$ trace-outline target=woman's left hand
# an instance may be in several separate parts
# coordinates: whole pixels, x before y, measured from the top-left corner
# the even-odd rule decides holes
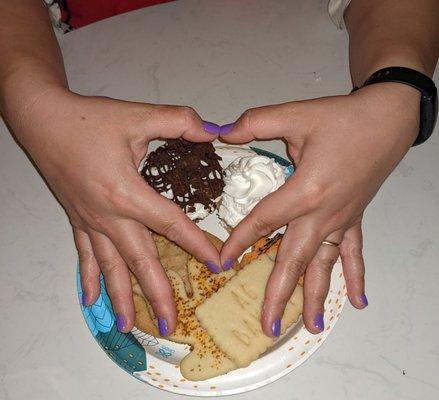
[[[361,220],[364,210],[385,180],[410,148],[419,129],[419,94],[417,90],[400,84],[386,83],[369,86],[349,95],[330,97],[263,107],[247,110],[235,124],[222,127],[222,139],[229,143],[246,143],[256,139],[284,139],[296,166],[296,172],[279,190],[263,199],[234,230],[222,249],[220,261],[235,260],[257,240],[282,226],[288,225],[277,255],[276,264],[267,285],[262,316],[262,328],[267,335],[278,336],[280,332],[280,322],[286,305],[301,275],[305,274],[304,298],[305,302],[303,315],[306,328],[314,334],[323,330],[324,302],[328,292],[332,267],[340,254],[342,260],[348,295],[353,306],[360,309],[368,305],[364,290],[364,264],[362,254]],[[321,243],[325,241],[340,243],[340,247]]]

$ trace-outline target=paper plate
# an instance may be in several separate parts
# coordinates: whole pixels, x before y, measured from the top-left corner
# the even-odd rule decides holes
[[[102,276],[101,279],[101,294],[94,305],[85,308],[81,304],[82,290],[80,285],[79,270],[77,276],[77,285],[79,300],[84,317],[91,332],[102,348],[114,362],[137,379],[161,389],[180,394],[195,396],[218,396],[236,394],[252,390],[272,382],[292,371],[309,358],[323,343],[332,330],[340,315],[346,300],[346,287],[339,259],[333,270],[329,293],[325,303],[325,329],[321,334],[313,335],[304,328],[303,321],[299,320],[270,350],[246,368],[233,371],[222,376],[199,382],[188,381],[180,374],[179,363],[190,350],[189,346],[175,343],[145,333],[135,328],[129,334],[121,333],[116,328],[115,318]],[[230,146],[226,145],[216,147],[223,160],[224,167],[238,157],[256,153],[270,157],[280,164],[288,168],[288,173],[293,173],[294,169],[288,161],[272,153],[260,149],[241,146]],[[220,226],[216,215],[211,215],[197,225],[225,240],[229,234]]]

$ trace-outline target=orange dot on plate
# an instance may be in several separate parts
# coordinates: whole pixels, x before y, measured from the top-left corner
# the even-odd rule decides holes
[[[285,367],[288,368],[289,368],[293,365],[291,364],[289,364]]]

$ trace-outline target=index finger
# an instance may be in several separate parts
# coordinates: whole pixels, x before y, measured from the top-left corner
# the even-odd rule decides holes
[[[133,206],[128,211],[129,216],[156,232],[166,237],[177,244],[207,266],[212,272],[217,273],[221,271],[219,254],[217,250],[200,228],[195,225],[176,204],[162,196],[146,184],[140,176],[136,173],[133,179],[135,180],[131,187],[130,201]]]
[[[276,191],[267,196],[259,202],[256,206],[234,229],[222,248],[221,255],[221,260],[223,264],[229,260],[235,260],[246,250],[262,237],[267,235],[314,208],[314,203],[318,202],[318,197],[314,196],[312,187],[308,185],[304,174],[301,169],[297,169],[295,174],[282,186]]]

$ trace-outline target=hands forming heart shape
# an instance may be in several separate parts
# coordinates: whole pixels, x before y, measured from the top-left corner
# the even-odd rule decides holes
[[[99,97],[84,97],[63,89],[56,89],[31,107],[32,118],[22,118],[22,130],[29,132],[21,140],[42,172],[52,190],[68,214],[80,260],[81,283],[84,291],[83,303],[90,306],[99,295],[99,274],[103,272],[116,316],[119,330],[127,333],[133,326],[135,318],[129,271],[135,274],[159,321],[162,335],[172,333],[177,323],[172,291],[150,234],[152,230],[167,237],[207,265],[221,267],[236,259],[258,239],[282,226],[287,226],[278,254],[275,268],[267,285],[261,325],[266,334],[276,336],[285,305],[296,285],[298,278],[305,273],[304,323],[310,332],[317,333],[323,330],[323,306],[329,287],[331,269],[340,254],[342,260],[349,299],[353,306],[360,309],[366,306],[361,224],[363,212],[389,174],[408,150],[416,136],[418,125],[418,98],[408,86],[384,84],[365,88],[349,95],[286,103],[247,110],[235,123],[222,126],[204,122],[192,108],[134,103]],[[295,174],[279,190],[264,198],[233,231],[219,254],[203,233],[177,206],[148,187],[138,173],[138,166],[152,140],[178,138],[199,142],[208,142],[218,138],[226,143],[247,143],[253,140],[283,139],[297,168]],[[339,247],[321,243],[325,241],[340,243]]]

